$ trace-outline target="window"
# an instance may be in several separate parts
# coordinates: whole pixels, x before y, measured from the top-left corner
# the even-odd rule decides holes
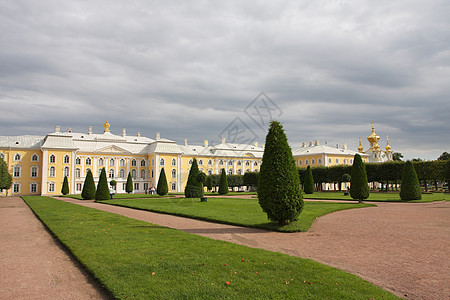
[[[77,183],[76,186],[76,191],[82,191],[82,184],[81,183]]]
[[[246,169],[246,172],[251,172],[251,170],[250,169]]]
[[[152,168],[151,173],[151,177],[154,178],[154,170]]]
[[[20,161],[21,159],[21,155],[17,153],[16,155],[15,153],[14,160],[15,161]]]
[[[203,160],[201,158],[199,161],[199,165],[203,165]]]
[[[125,170],[124,169],[120,169],[119,173],[119,177],[121,178],[125,178]]]
[[[254,172],[258,172],[259,170],[258,169],[254,169]]]
[[[315,159],[312,159],[311,162],[312,165],[316,164],[315,163]]]
[[[56,171],[55,173],[55,167],[53,166],[52,165],[49,169],[49,177],[55,177],[55,176]]]
[[[192,165],[193,161],[191,158],[188,163],[190,165]]]
[[[125,160],[123,159],[121,159],[119,163],[120,168],[121,167],[124,167],[125,165]]]
[[[5,155],[2,153],[0,153],[0,158],[4,160],[5,160]]]
[[[258,162],[256,160],[254,163],[254,166],[258,166]]]
[[[99,158],[98,163],[99,166],[103,166],[104,165],[104,161],[103,158]]]
[[[70,173],[69,175],[70,171],[69,167],[65,167],[64,170],[64,176],[65,176],[69,177],[70,175]]]
[[[305,160],[305,165],[308,165],[309,163],[308,159]]]
[[[237,163],[237,166],[241,166],[242,164],[241,160],[240,162],[239,160]]]
[[[332,159],[330,157],[328,160],[329,165],[330,164],[332,163]]]
[[[176,182],[172,182],[171,185],[171,189],[172,191],[176,191]]]
[[[228,163],[229,166],[232,166],[233,165],[233,161],[230,160]]]
[[[171,162],[172,167],[173,166],[176,166],[176,160],[174,157]]]
[[[208,175],[212,175],[212,169],[208,169]]]
[[[172,175],[172,178],[176,178],[176,169],[172,169],[172,173],[171,171]]]
[[[13,192],[16,193],[20,193],[20,183],[16,182],[13,184]]]
[[[30,192],[32,193],[36,193],[37,191],[37,183],[34,183],[34,182],[30,184]]]
[[[343,162],[345,164],[347,164],[347,159],[344,159]]]
[[[148,191],[148,185],[149,187],[148,183],[144,183],[144,191]]]
[[[240,169],[237,170],[237,175],[241,175],[242,174],[242,170]]]
[[[86,158],[85,163],[87,165],[91,165],[92,163],[91,158]]]
[[[15,178],[19,178],[21,174],[21,167],[17,165],[13,167],[13,177]]]
[[[79,165],[81,164],[81,160],[78,156],[76,159],[76,164]]]
[[[142,158],[140,165],[142,166],[140,167],[145,167],[146,165],[146,161],[143,159]]]
[[[335,160],[336,164],[339,164],[339,159],[337,159]]]
[[[208,160],[208,165],[212,165],[212,160],[210,160],[212,159]]]
[[[154,159],[152,157],[151,164],[153,167],[154,165]]]
[[[76,178],[80,178],[81,176],[81,170],[78,168],[76,168],[75,172],[75,176]]]
[[[250,166],[250,161],[246,161],[246,165],[245,163],[246,166]]]
[[[139,190],[139,183],[134,183],[134,190]]]
[[[320,157],[318,160],[318,164],[322,164],[322,161]]]
[[[165,162],[163,158],[161,158],[160,161],[160,166],[164,166],[165,164]]]
[[[55,184],[54,182],[50,182],[48,186],[48,192],[54,192],[55,190]]]
[[[229,175],[232,175],[233,173],[233,169],[230,168],[228,172]]]
[[[137,173],[135,169],[131,170],[131,177],[134,179],[136,179],[137,175]]]
[[[34,178],[38,177],[38,167],[36,166],[32,166],[31,169],[31,177]]]
[[[301,167],[302,163],[302,160],[299,160],[298,162],[298,166],[299,164]]]
[[[136,166],[137,164],[135,159],[132,159],[131,164],[131,166]]]
[[[115,162],[115,160],[111,158],[109,161],[109,166],[112,167],[114,166]]]
[[[110,169],[109,172],[108,177],[112,179],[114,178],[115,174],[114,169]]]
[[[49,159],[49,163],[55,163],[56,162],[56,158],[55,155],[51,154],[53,155],[50,155]]]
[[[350,159],[350,164],[353,164],[353,159]]]
[[[145,177],[145,170],[144,169],[140,171],[140,175],[141,179],[145,179],[146,175]]]
[[[31,159],[31,161],[35,162],[38,161],[38,155],[36,154],[34,154]]]
[[[223,160],[219,160],[219,164],[221,167],[224,163]]]
[[[70,163],[70,159],[69,155],[65,155],[63,159],[63,163],[65,164],[69,164]]]

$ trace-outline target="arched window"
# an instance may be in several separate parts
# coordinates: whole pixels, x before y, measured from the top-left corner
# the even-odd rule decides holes
[[[305,165],[308,165],[309,163],[308,159],[305,160]]]
[[[80,178],[81,176],[81,170],[78,168],[76,168],[75,172],[75,176],[76,178]]]
[[[136,165],[136,160],[134,159],[132,159],[131,164],[131,166],[136,166],[137,164]]]
[[[251,170],[250,169],[246,169],[246,172],[251,172]]]
[[[140,172],[140,175],[141,179],[145,179],[146,175],[145,177],[145,171],[143,168]]]
[[[109,161],[109,166],[112,167],[114,166],[115,162],[115,160],[111,158]]]
[[[132,169],[131,172],[131,177],[134,179],[136,179],[137,175],[137,173],[135,169]]]
[[[199,165],[203,165],[203,160],[201,158],[199,161]]]
[[[38,167],[36,166],[32,166],[31,169],[31,177],[34,178],[38,177]]]
[[[230,160],[228,163],[229,166],[232,166],[233,165],[233,161]]]
[[[125,165],[125,160],[123,159],[121,159],[119,165],[121,166],[119,167],[124,167]]]
[[[109,178],[113,179],[115,175],[114,169],[110,169],[109,172],[109,176],[108,174]]]
[[[81,160],[78,156],[76,159],[76,164],[79,165],[81,164]]]
[[[344,159],[343,162],[345,164],[347,164],[347,159]]]
[[[176,182],[172,182],[171,185],[171,189],[172,191],[176,191]]]
[[[38,161],[38,155],[37,154],[33,154],[32,159],[31,157],[31,161],[35,162]]]
[[[15,161],[20,161],[21,159],[21,155],[17,153],[16,155],[15,153],[14,160]]]
[[[242,164],[241,160],[240,162],[239,160],[237,163],[237,166],[241,166]]]
[[[224,164],[223,160],[219,160],[219,165],[223,166],[222,165]]]
[[[193,159],[190,159],[188,163],[190,165],[192,165],[193,161]]]
[[[258,169],[254,169],[254,172],[258,172],[259,170]]]
[[[101,172],[103,168],[99,168],[98,171],[98,172],[97,176],[100,177],[101,173]],[[105,170],[105,172],[106,172],[106,171]]]
[[[55,175],[56,171],[55,173],[55,167],[53,166],[52,165],[49,169],[49,177],[55,177],[56,173]]]
[[[125,178],[125,170],[124,169],[120,169],[119,173],[119,177],[121,178]]]
[[[258,166],[258,162],[256,160],[254,163],[254,166]]]
[[[246,161],[246,165],[245,163],[246,166],[250,166],[250,161]]]
[[[13,177],[15,178],[19,178],[21,174],[21,167],[19,165],[15,165],[13,168]]]
[[[176,166],[176,160],[174,157],[171,162],[172,167],[173,166]]]
[[[104,165],[104,161],[103,158],[99,158],[98,163],[99,166],[103,166]]]
[[[142,159],[141,162],[141,167],[145,167],[146,166],[146,162],[145,159]]]
[[[49,192],[54,192],[55,190],[55,183],[53,182],[49,182],[48,189]]]
[[[176,169],[172,169],[172,173],[171,171],[172,175],[172,178],[176,178]]]
[[[212,160],[210,160],[212,159],[208,160],[208,165],[212,165]]]
[[[299,166],[303,165],[302,164],[302,160],[299,160],[298,163]]]
[[[353,164],[353,159],[350,159],[350,164]]]
[[[242,174],[242,170],[240,169],[237,170],[237,175],[241,175]]]
[[[339,159],[338,158],[335,160],[336,164],[339,164]]]
[[[56,162],[56,158],[55,155],[51,154],[49,158],[49,163],[55,163]]]
[[[69,155],[65,155],[63,159],[63,163],[65,164],[69,164],[70,163],[70,159]]]
[[[208,175],[212,175],[212,169],[208,169]]]
[[[86,158],[85,163],[87,165],[91,165],[92,163],[91,158],[87,157],[89,158]]]
[[[65,167],[63,173],[63,175],[69,177],[70,175],[70,171],[69,167]]]
[[[233,173],[233,169],[230,168],[228,172],[229,175],[232,175]]]
[[[332,159],[330,157],[328,160],[329,165],[330,164],[332,163]]]
[[[5,155],[2,153],[0,153],[0,158],[4,160],[5,160]]]
[[[315,159],[312,159],[311,162],[312,165],[316,164],[315,163]]]
[[[322,161],[320,157],[318,160],[318,164],[322,164]]]
[[[165,165],[165,161],[164,158],[161,158],[160,161],[160,166],[164,166]]]

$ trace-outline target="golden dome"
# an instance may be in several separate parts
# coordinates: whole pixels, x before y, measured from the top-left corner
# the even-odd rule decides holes
[[[390,151],[391,150],[391,146],[389,144],[389,140],[387,135],[387,146],[385,147],[386,151]]]
[[[363,148],[361,144],[361,137],[359,137],[359,145],[358,150],[359,152],[363,152]]]
[[[374,128],[374,124],[372,121],[372,132],[367,138],[367,139],[371,144],[375,144],[379,142],[380,136],[378,136],[375,132]]]

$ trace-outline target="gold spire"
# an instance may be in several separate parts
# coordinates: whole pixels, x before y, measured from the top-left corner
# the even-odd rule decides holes
[[[359,137],[359,145],[358,150],[359,152],[363,152],[363,148],[361,142],[361,137]]]
[[[374,127],[374,122],[372,122],[372,132],[367,138],[367,139],[371,145],[371,146],[376,148],[379,145],[377,145],[380,138],[375,132]]]
[[[387,136],[387,143],[386,148],[385,146],[386,151],[390,151],[391,150],[391,146],[389,144],[389,136]]]
[[[110,128],[109,130],[110,127],[110,125],[107,120],[106,123],[104,125],[104,134],[106,132],[110,132]]]

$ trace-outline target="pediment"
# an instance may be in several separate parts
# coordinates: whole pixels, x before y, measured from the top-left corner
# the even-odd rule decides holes
[[[254,158],[255,156],[251,153],[247,153],[243,156],[245,157],[249,157]]]
[[[101,148],[95,151],[95,152],[99,153],[121,154],[132,154],[129,151],[115,145],[111,145],[113,146],[109,146],[102,148]]]

